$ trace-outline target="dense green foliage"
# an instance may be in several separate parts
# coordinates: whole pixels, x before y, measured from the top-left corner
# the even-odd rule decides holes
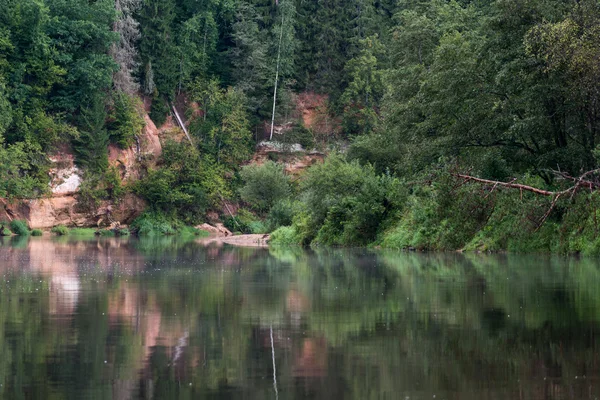
[[[10,224],[10,230],[15,234],[21,236],[28,236],[30,233],[29,229],[27,225],[26,221],[18,220],[12,220]]]
[[[143,105],[137,97],[133,97],[123,92],[115,93],[113,105],[108,123],[108,126],[111,137],[121,148],[126,148],[134,144],[137,136],[142,130],[145,124],[142,114],[143,110]]]
[[[146,177],[137,183],[135,192],[147,200],[155,211],[183,221],[190,224],[201,223],[206,210],[219,204],[223,196],[228,196],[230,193],[224,176],[225,172],[222,166],[214,161],[210,156],[202,157],[198,150],[185,143],[177,143],[172,141],[166,143],[163,149],[163,163],[156,169],[149,171]]]
[[[278,231],[273,238],[276,243],[281,236],[306,242],[349,245],[362,241],[400,248],[541,251],[597,253],[595,194],[576,194],[552,204],[555,198],[461,182],[452,173],[466,170],[472,175],[503,181],[520,176],[519,182],[551,190],[563,190],[570,184],[556,179],[553,168],[574,175],[597,168],[597,72],[593,65],[599,50],[593,38],[600,23],[600,9],[595,1],[477,1],[399,1],[388,32],[359,41],[359,49],[346,64],[347,83],[340,99],[343,109],[343,122],[347,134],[356,134],[347,156],[365,167],[354,173],[373,183],[375,176],[390,177],[382,186],[371,184],[362,197],[355,181],[343,178],[346,174],[333,168],[329,177],[323,167],[312,167],[298,191],[306,210],[295,214],[291,228]],[[368,201],[367,214],[352,204],[363,204]],[[361,225],[360,221],[376,221],[373,227]],[[346,188],[352,192],[351,200],[344,200]],[[352,168],[350,161],[342,161],[344,168]]]
[[[596,233],[583,226],[586,217],[574,223],[572,215],[582,212],[583,193],[562,200],[545,216],[551,200],[506,193],[492,195],[476,185],[458,186],[451,172],[468,171],[471,175],[504,181],[516,178],[550,190],[565,188],[552,169],[575,175],[599,167],[600,107],[597,34],[600,30],[600,7],[596,0],[383,0],[332,0],[319,2],[294,0],[96,0],[5,0],[0,3],[0,198],[31,198],[47,194],[51,153],[72,148],[85,175],[79,198],[83,209],[92,210],[102,201],[117,201],[130,189],[149,202],[149,213],[189,225],[205,221],[208,211],[224,216],[226,203],[247,206],[252,211],[226,221],[236,231],[262,232],[290,226],[302,244],[361,245],[372,243],[412,248],[497,248],[515,247],[500,236],[523,224],[533,212],[542,223],[531,232],[561,241],[559,246],[542,240],[523,248],[581,252],[596,241]],[[296,142],[308,148],[343,150],[290,184],[278,165],[241,167],[251,159],[254,145],[269,136],[271,116],[281,133],[275,136],[285,147]],[[166,121],[174,106],[181,108],[190,132],[180,143],[165,143],[162,158],[152,161],[139,151],[146,109],[157,126]],[[108,150],[110,144],[135,150],[140,179],[127,188],[121,183],[121,172],[109,167]],[[315,93],[326,110],[300,110],[301,96]],[[506,213],[513,222],[493,222]],[[582,245],[563,245],[573,239]]]
[[[282,165],[269,161],[262,165],[251,165],[243,167],[240,174],[244,184],[240,191],[241,198],[254,208],[260,211],[270,209],[276,202],[289,196],[290,192],[290,187],[289,178],[286,176]]]
[[[139,217],[133,222],[128,230],[121,230],[117,232],[120,236],[125,236],[132,232],[143,237],[166,236],[178,235],[181,236],[207,236],[206,232],[183,224],[180,220],[175,217],[170,217],[156,211],[152,212],[147,212]]]
[[[63,225],[59,225],[52,228],[51,232],[57,235],[58,236],[64,236],[69,234],[69,228]]]

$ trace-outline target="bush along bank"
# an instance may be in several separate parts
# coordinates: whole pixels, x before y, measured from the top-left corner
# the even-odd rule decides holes
[[[161,214],[146,212],[139,217],[127,228],[102,229],[90,228],[69,228],[63,225],[52,228],[51,232],[57,236],[67,236],[76,238],[97,237],[95,236],[108,237],[126,237],[132,234],[139,236],[173,236],[202,237],[209,236],[208,232],[184,224],[180,221],[175,219],[170,219]]]
[[[424,179],[408,182],[384,173],[379,175],[372,166],[349,161],[338,155],[332,155],[323,164],[311,167],[289,197],[274,203],[266,215],[279,214],[283,203],[287,204],[284,222],[273,226],[270,245],[380,246],[384,248],[446,251],[451,250],[482,251],[542,252],[595,255],[600,253],[600,232],[598,210],[600,206],[600,194],[596,189],[596,174],[590,174],[583,179],[556,179],[549,185],[539,177],[527,175],[510,181],[490,181],[475,179],[445,169],[423,175]]]

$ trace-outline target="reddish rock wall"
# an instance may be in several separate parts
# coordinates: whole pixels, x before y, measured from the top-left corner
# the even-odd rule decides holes
[[[5,200],[0,200],[0,221],[10,221],[15,219],[26,220],[31,229],[49,229],[58,225],[85,227],[103,227],[110,226],[114,221],[126,225],[130,223],[146,209],[146,203],[138,197],[132,194],[127,194],[117,205],[113,205],[108,202],[104,202],[95,210],[83,210],[78,205],[76,197],[71,195],[13,202],[9,202]]]

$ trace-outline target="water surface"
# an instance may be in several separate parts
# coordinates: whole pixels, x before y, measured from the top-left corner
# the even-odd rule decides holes
[[[600,265],[596,260],[537,256],[498,256],[380,252],[365,250],[322,250],[239,248],[171,239],[140,240],[96,239],[88,241],[13,238],[0,243],[0,397],[8,399],[226,399],[592,399],[600,398],[600,370],[598,349],[600,338]]]

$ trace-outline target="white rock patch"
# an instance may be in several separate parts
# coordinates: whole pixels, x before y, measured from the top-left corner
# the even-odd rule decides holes
[[[71,168],[57,171],[55,179],[52,180],[55,182],[61,182],[55,186],[51,183],[51,190],[53,194],[67,194],[75,192],[78,190],[81,184],[81,178],[79,169],[76,167]]]

